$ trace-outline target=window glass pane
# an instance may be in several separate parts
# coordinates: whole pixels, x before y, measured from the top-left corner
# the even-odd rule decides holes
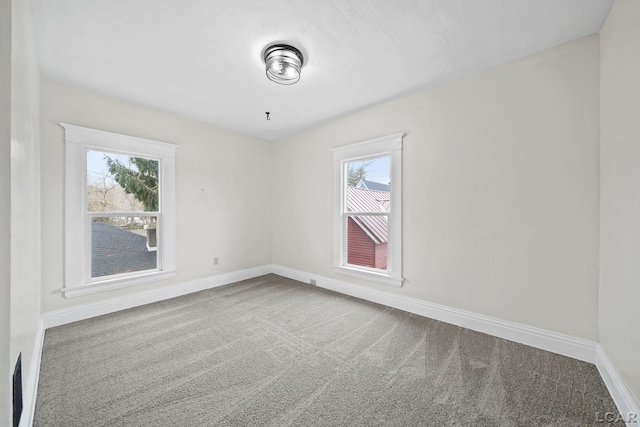
[[[387,269],[388,218],[388,217],[389,216],[347,216],[347,263],[350,264],[384,270]]]
[[[153,269],[157,268],[157,252],[156,233],[157,217],[117,216],[93,217],[91,224],[91,277],[98,277]]]
[[[347,202],[346,211],[355,212],[389,212],[391,199],[390,196],[390,156],[363,160],[346,163],[345,170],[345,180],[347,188]]]
[[[87,208],[89,212],[153,212],[158,211],[158,161],[150,159],[96,151],[87,151]]]

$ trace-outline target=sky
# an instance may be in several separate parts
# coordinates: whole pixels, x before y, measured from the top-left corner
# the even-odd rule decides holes
[[[105,158],[106,155],[115,160],[117,159],[121,161],[121,163],[127,165],[129,162],[129,156],[125,155],[95,151],[87,151],[87,174],[88,182],[99,179],[100,181],[105,175],[112,176],[109,173]],[[135,165],[131,165],[130,167],[135,169]]]
[[[361,161],[351,162],[356,168],[364,162],[371,162],[366,169],[367,174],[366,179],[370,181],[373,181],[385,184],[390,184],[390,158],[387,156],[375,159],[369,159]]]

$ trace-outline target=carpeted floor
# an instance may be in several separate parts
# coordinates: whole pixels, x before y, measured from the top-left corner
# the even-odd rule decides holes
[[[325,290],[274,275],[266,276],[47,330],[45,337],[34,426],[485,426],[564,426],[605,425],[601,420],[606,412],[618,412],[594,365]]]

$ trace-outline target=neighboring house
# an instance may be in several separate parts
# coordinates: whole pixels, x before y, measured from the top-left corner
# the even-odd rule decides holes
[[[367,189],[372,190],[390,192],[390,184],[385,184],[373,181],[371,181],[363,179],[355,186],[358,188]]]
[[[153,269],[157,267],[156,251],[147,250],[147,237],[101,222],[92,222],[92,249],[92,277],[100,277],[109,275]]]
[[[348,218],[348,263],[363,266],[380,269],[386,269],[387,263],[388,221],[387,216],[360,216]],[[347,187],[347,211],[388,212],[390,203],[390,191],[379,191],[358,187]],[[372,183],[384,186],[386,184]],[[367,183],[363,179],[362,183]]]

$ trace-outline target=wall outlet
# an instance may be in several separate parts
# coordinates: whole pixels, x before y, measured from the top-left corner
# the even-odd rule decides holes
[[[316,280],[314,279],[310,279],[310,284],[315,286],[316,284]]]
[[[217,256],[213,258],[213,265],[218,265],[219,263],[219,256],[218,258]]]

